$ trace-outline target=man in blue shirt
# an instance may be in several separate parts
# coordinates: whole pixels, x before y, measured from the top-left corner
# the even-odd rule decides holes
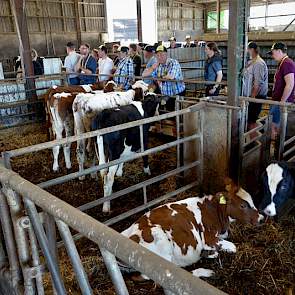
[[[90,53],[90,48],[89,44],[85,43],[80,46],[80,51],[81,57],[75,68],[76,72],[80,73],[79,77],[80,81],[80,85],[87,84],[92,84],[96,82],[97,78],[96,76],[91,76],[92,74],[96,74],[97,64],[96,60],[95,59]]]
[[[167,79],[168,81],[162,81],[156,80],[155,82],[159,88],[161,94],[165,96],[174,96],[178,95],[181,96],[185,96],[185,83],[182,81],[183,79],[182,71],[179,62],[176,60],[168,57],[167,48],[161,45],[156,48],[157,63],[153,64],[149,70],[147,70],[147,73],[151,73],[153,78],[158,78]],[[170,98],[167,102],[166,109],[170,111],[174,109],[175,98]],[[173,81],[169,81],[170,80],[181,80],[177,82]]]
[[[168,57],[167,48],[162,45],[157,47],[156,51],[157,59],[157,63],[152,66],[153,71],[151,76],[154,78],[162,78],[170,80],[183,80],[182,70],[178,61],[174,59]],[[181,95],[185,95],[185,86],[184,82],[156,81],[159,87],[161,92],[161,94],[169,96]]]
[[[119,62],[117,66],[116,70],[114,74],[114,82],[118,84],[117,85],[125,90],[127,90],[131,88],[131,81],[133,81],[134,77],[134,67],[132,59],[128,56],[128,54],[129,48],[125,46],[122,46],[118,48],[119,54]]]
[[[157,58],[154,56],[155,50],[154,46],[148,45],[146,45],[144,49],[144,56],[146,63],[146,67],[142,74],[143,77],[146,77],[151,76],[152,72],[149,71],[153,70],[152,71],[154,70],[150,68],[157,63]],[[149,85],[153,83],[153,80],[149,79],[144,79],[144,82],[148,84]]]

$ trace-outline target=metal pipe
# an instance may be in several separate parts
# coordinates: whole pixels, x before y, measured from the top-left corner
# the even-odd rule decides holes
[[[200,163],[199,168],[200,173],[199,174],[199,183],[203,184],[204,170],[203,172],[204,168],[204,122],[205,118],[204,114],[204,110],[201,110],[199,114],[199,128],[200,128],[199,132],[201,136],[200,138],[199,145],[199,159]]]
[[[38,246],[36,237],[34,232],[31,226],[30,225],[28,229],[30,242],[31,249],[32,261],[32,265],[35,269],[35,276],[37,292],[38,295],[42,295],[44,294],[44,290],[42,277],[42,273],[40,267],[40,260]]]
[[[140,120],[134,121],[127,123],[98,130],[85,133],[80,135],[72,136],[58,140],[50,141],[52,142],[43,143],[27,147],[5,152],[9,154],[11,158],[12,157],[23,155],[27,153],[37,152],[38,151],[51,148],[58,145],[68,144],[76,141],[96,136],[100,136],[109,133],[142,125],[143,124],[147,124],[161,120],[163,120],[174,117],[178,114],[175,111],[169,113]],[[205,102],[201,102],[198,104],[190,107],[179,111],[179,114],[184,114],[197,111],[205,107]]]
[[[158,176],[149,179],[140,183],[134,185],[127,188],[114,193],[110,196],[92,201],[77,208],[80,209],[78,210],[84,211],[88,210],[97,206],[105,202],[106,201],[110,201],[134,191],[152,184],[163,180],[167,178],[175,175],[192,168],[200,164],[199,160],[191,163],[173,170],[167,172]]]
[[[124,219],[140,212],[144,210],[152,207],[156,205],[185,191],[197,186],[197,185],[201,183],[199,181],[195,181],[178,189],[174,191],[170,192],[147,203],[132,209],[119,215],[112,218],[104,222],[104,224],[109,225],[111,225],[120,221]]]
[[[238,152],[239,150],[239,156],[238,154],[239,161],[237,164],[237,168],[238,168],[237,172],[238,176],[238,184],[239,184],[241,180],[241,176],[243,164],[244,146],[244,139],[243,135],[245,130],[246,120],[245,122],[246,112],[246,104],[247,103],[243,102],[241,112],[240,110],[239,123],[239,147]]]
[[[34,203],[31,200],[24,198],[24,203],[29,217],[35,233],[43,253],[46,259],[47,265],[51,274],[54,286],[56,290],[59,295],[65,294],[66,295],[66,291],[63,283],[62,278],[59,272],[58,267],[55,260],[53,259],[53,255],[50,250],[48,246],[48,241],[47,239],[39,217]]]
[[[1,190],[0,191],[0,214],[1,224],[3,232],[5,244],[9,262],[10,270],[12,281],[12,285],[16,288],[22,279],[21,274],[21,270],[17,255],[16,254],[17,252],[15,239],[14,237],[11,218],[9,214],[9,209],[5,195],[3,194]]]
[[[286,146],[293,142],[294,140],[295,142],[295,136],[292,137],[285,141],[284,146]]]
[[[101,248],[105,249],[133,268],[146,275],[164,288],[172,291],[178,294],[187,294],[218,295],[224,294],[223,292],[196,277],[194,277],[189,273],[137,244],[91,217],[45,191],[21,177],[17,173],[0,166],[0,182],[7,182],[17,192],[22,194],[29,205],[33,202],[42,209],[52,215],[56,218],[60,219],[74,229],[95,243]],[[42,236],[42,241],[46,240],[45,234],[41,230]],[[40,223],[33,224],[34,228],[40,226]],[[33,214],[36,215],[36,209],[34,208]]]
[[[259,99],[247,97],[243,97],[241,96],[240,95],[239,100],[251,102],[263,104],[274,105],[282,106],[283,107],[287,107],[288,111],[289,109],[290,111],[295,110],[295,107],[293,103],[286,102],[282,102],[276,101],[265,99]]]
[[[115,288],[116,294],[121,295],[128,295],[129,293],[122,275],[117,263],[115,256],[108,251],[103,248],[99,248],[102,255],[104,261],[110,275]]]
[[[279,161],[283,160],[284,145],[285,141],[287,125],[288,117],[288,113],[285,107],[284,107],[282,108],[281,109],[281,119],[280,132],[280,136],[279,141],[280,139],[279,148],[278,159]]]
[[[23,215],[23,209],[20,197],[19,195],[5,184],[4,183],[2,191],[6,197],[10,211],[11,218],[13,226],[15,238],[17,249],[18,257],[22,271],[24,280],[25,293],[28,294],[34,292],[34,285],[29,266],[30,264],[30,256],[27,236],[25,230],[22,228],[19,217]]]
[[[177,140],[172,142],[168,143],[146,150],[143,152],[139,152],[133,155],[124,157],[125,158],[120,158],[116,160],[89,168],[85,169],[81,172],[76,172],[68,174],[64,176],[58,177],[54,179],[44,182],[37,184],[42,188],[44,188],[63,183],[76,178],[86,175],[91,174],[100,170],[107,168],[111,166],[117,165],[121,163],[126,162],[140,158],[144,156],[168,149],[177,145],[177,143],[182,143],[190,141],[196,139],[200,137],[200,135],[193,135],[182,139],[178,141]]]
[[[80,259],[79,254],[76,247],[74,242],[69,228],[63,221],[56,219],[56,223],[58,227],[61,236],[72,264],[77,280],[82,294],[85,295],[92,295],[93,293],[90,286],[87,276],[82,263]]]

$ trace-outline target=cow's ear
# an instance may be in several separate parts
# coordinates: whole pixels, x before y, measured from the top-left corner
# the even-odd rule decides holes
[[[239,189],[238,187],[231,178],[227,177],[224,180],[226,192],[227,191],[231,193],[234,193],[238,191]]]

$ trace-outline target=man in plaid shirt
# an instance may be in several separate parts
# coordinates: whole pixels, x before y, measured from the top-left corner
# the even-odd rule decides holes
[[[114,75],[122,75],[126,77],[114,77],[114,82],[118,84],[117,85],[122,87],[124,90],[128,90],[131,86],[131,82],[134,78],[134,68],[132,59],[128,56],[128,54],[129,48],[125,46],[121,46],[118,50],[119,52],[119,62],[115,71]]]
[[[153,64],[150,70],[153,78],[161,78],[175,80],[183,80],[182,70],[178,61],[174,59],[168,58],[167,50],[163,45],[157,47],[156,52],[157,59],[157,63]],[[156,81],[162,95],[170,96],[174,96],[178,95],[183,96],[185,95],[185,86],[184,82],[162,81]]]

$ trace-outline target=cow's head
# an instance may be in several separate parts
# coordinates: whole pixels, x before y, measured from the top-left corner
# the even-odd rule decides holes
[[[132,85],[132,88],[135,92],[134,100],[136,101],[140,101],[143,100],[145,94],[147,93],[148,89],[148,84],[141,80],[137,81]]]
[[[225,179],[226,189],[226,193],[220,196],[219,204],[226,203],[227,205],[227,212],[230,217],[238,222],[243,223],[249,223],[255,225],[259,223],[259,222],[263,220],[263,216],[259,214],[259,213],[254,204],[252,198],[249,193],[246,192],[242,187],[238,187],[231,179],[227,178]]]
[[[117,87],[117,85],[114,81],[110,80],[112,81],[108,81],[104,87],[104,90],[103,90],[105,93],[110,92],[114,92],[114,91]]]
[[[294,197],[295,189],[294,176],[293,176],[289,167],[289,163],[281,162],[271,163],[266,169],[262,176],[263,192],[263,198],[259,208],[262,212],[268,216],[275,216],[280,210],[288,199]]]
[[[106,84],[102,81],[100,81],[95,83],[91,86],[91,87],[93,91],[98,90],[103,90],[105,85]]]
[[[156,115],[157,114],[159,105],[161,101],[161,97],[160,97],[153,93],[147,93],[144,98],[142,105],[145,115],[145,117],[152,117]]]

